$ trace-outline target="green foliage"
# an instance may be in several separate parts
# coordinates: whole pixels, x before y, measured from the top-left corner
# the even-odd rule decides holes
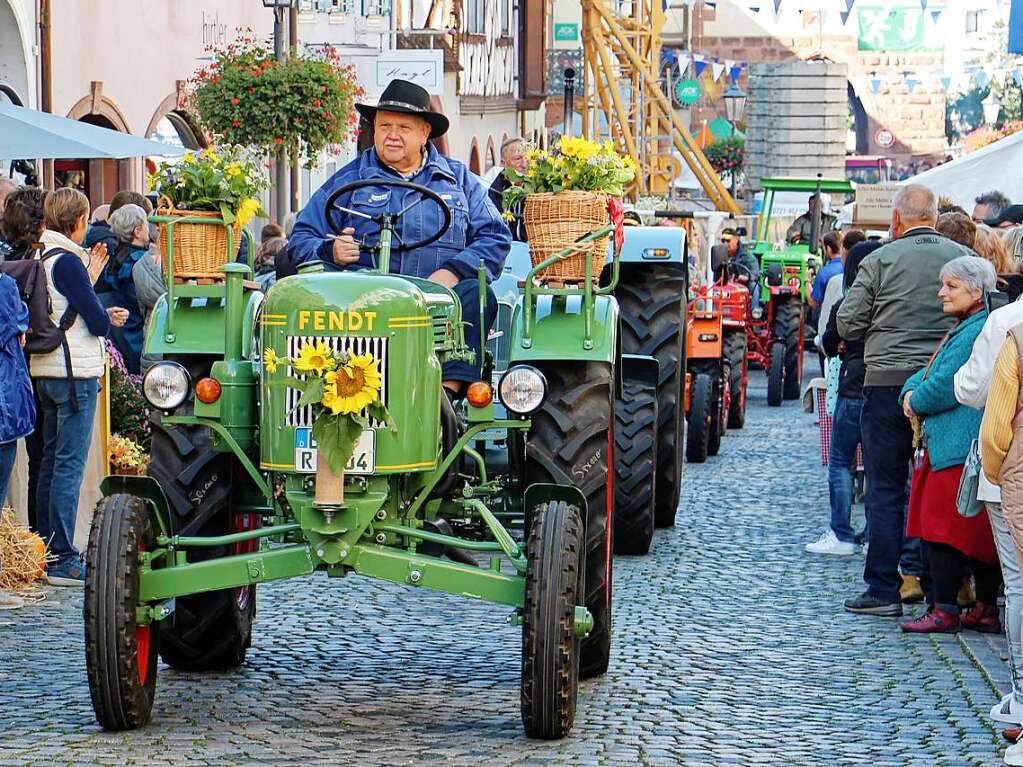
[[[120,354],[108,339],[106,344],[110,366],[110,432],[129,439],[141,446],[142,450],[149,451],[151,440],[149,418],[150,413],[141,390],[141,378],[129,373]]]
[[[197,156],[188,151],[181,159],[162,163],[149,180],[152,191],[169,198],[178,209],[207,210],[219,212],[226,223],[244,226],[255,216],[267,216],[257,198],[260,192],[268,187],[268,179],[255,162],[239,147],[224,145],[216,149],[210,148],[204,150]]]
[[[635,179],[636,168],[631,158],[619,155],[612,142],[596,143],[583,138],[563,137],[551,152],[534,149],[526,153],[527,167],[525,173],[520,174],[512,170],[507,171],[512,184],[502,196],[506,212],[531,193],[556,193],[566,190],[603,192],[612,197],[623,197],[625,187]]]
[[[741,172],[744,163],[745,143],[743,138],[729,138],[715,141],[705,148],[704,153],[711,165],[718,174]]]
[[[325,460],[332,470],[337,473],[341,473],[352,455],[359,436],[369,425],[366,418],[353,414],[335,416],[323,411],[313,424],[313,437],[318,444],[318,460]]]
[[[333,48],[327,46],[317,53],[298,56],[290,55],[281,61],[275,59],[272,49],[250,37],[242,36],[224,48],[210,48],[214,63],[198,71],[191,82],[190,107],[205,128],[232,144],[253,146],[272,151],[281,146],[298,149],[308,158],[306,166],[312,166],[319,152],[329,146],[344,143],[354,135],[359,120],[352,106],[364,94],[350,66],[342,64]]]

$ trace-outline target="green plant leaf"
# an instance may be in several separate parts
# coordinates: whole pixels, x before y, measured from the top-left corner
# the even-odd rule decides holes
[[[330,468],[337,473],[341,473],[353,453],[355,444],[363,429],[363,425],[350,415],[333,415],[325,411],[319,415],[313,426],[313,436],[318,445],[318,460],[325,460]]]
[[[378,399],[367,407],[367,412],[370,417],[374,419],[385,423],[387,427],[392,434],[397,435],[398,431],[397,425],[386,407]]]
[[[325,379],[319,376],[313,376],[306,381],[303,393],[295,407],[301,407],[312,404],[317,404],[322,400],[325,386]]]
[[[226,224],[233,224],[235,220],[235,215],[227,203],[221,203],[219,205],[221,216]]]

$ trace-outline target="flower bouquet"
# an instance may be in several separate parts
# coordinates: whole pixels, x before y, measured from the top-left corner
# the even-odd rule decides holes
[[[262,363],[265,371],[273,376],[283,364],[299,376],[287,375],[286,385],[303,392],[295,408],[312,406],[314,417],[312,435],[318,446],[316,493],[316,504],[340,504],[343,500],[343,473],[361,433],[370,426],[370,417],[385,424],[394,433],[397,427],[380,398],[382,383],[379,360],[368,354],[357,355],[331,349],[323,339],[303,342],[296,357],[281,357],[271,348],[264,349]]]
[[[140,444],[132,439],[113,433],[108,440],[108,450],[109,460],[114,474],[129,475],[143,475],[148,467],[149,458]]]
[[[257,164],[238,147],[224,146],[218,149],[208,148],[196,155],[187,151],[180,160],[161,163],[149,180],[151,190],[158,195],[157,215],[193,219],[220,219],[233,229],[233,253],[228,253],[226,225],[201,221],[174,222],[173,230],[174,260],[174,276],[182,278],[220,278],[219,267],[235,258],[240,247],[241,229],[255,217],[267,215],[257,196],[268,187],[268,179]],[[170,226],[166,223],[160,223],[160,245],[166,270]]]
[[[601,143],[565,136],[551,151],[531,150],[526,154],[527,166],[524,173],[508,172],[512,185],[504,194],[503,202],[506,210],[524,199],[524,219],[534,266],[566,248],[573,247],[577,240],[606,225],[609,220],[609,200],[622,198],[626,187],[635,179],[636,167],[631,158],[620,155],[611,141]],[[607,248],[607,238],[603,237],[576,248],[576,253],[544,269],[539,276],[547,281],[580,282],[585,280],[587,258],[592,260],[591,278],[598,280]]]

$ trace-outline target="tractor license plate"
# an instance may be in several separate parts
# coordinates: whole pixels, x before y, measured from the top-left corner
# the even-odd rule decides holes
[[[375,470],[375,429],[366,429],[360,435],[355,445],[353,453],[345,468],[345,474],[372,474]],[[315,473],[318,453],[316,443],[312,437],[312,429],[308,427],[298,427],[295,431],[295,471],[299,473]]]

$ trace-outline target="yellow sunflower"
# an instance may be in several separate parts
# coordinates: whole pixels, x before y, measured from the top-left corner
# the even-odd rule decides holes
[[[358,413],[379,398],[382,382],[378,361],[370,354],[365,355],[353,355],[344,366],[335,371],[327,373],[325,377],[325,390],[321,402],[334,415]]]
[[[275,373],[278,365],[279,359],[274,349],[268,347],[264,349],[263,356],[263,365],[266,371],[271,374]]]
[[[324,340],[318,340],[304,343],[294,361],[294,367],[296,371],[306,373],[311,372],[321,376],[325,371],[336,369],[336,362]]]

